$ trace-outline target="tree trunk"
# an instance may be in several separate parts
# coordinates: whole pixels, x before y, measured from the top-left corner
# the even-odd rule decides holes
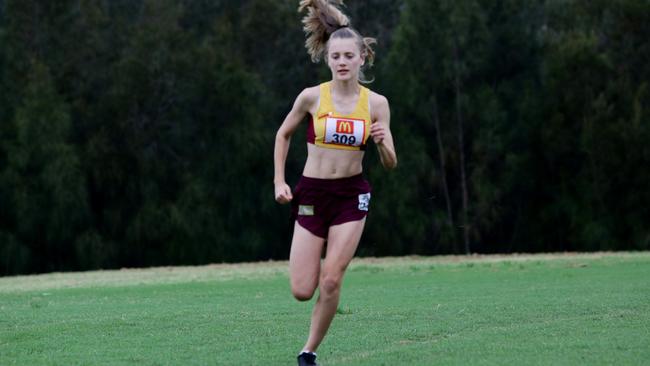
[[[463,236],[465,248],[465,253],[468,254],[471,252],[469,237],[468,209],[469,203],[465,165],[464,128],[461,107],[461,101],[460,72],[460,61],[458,51],[458,44],[457,40],[454,40],[453,54],[454,60],[454,75],[456,99],[456,111],[458,130],[458,135],[460,159],[461,182],[463,205],[462,222],[463,220]]]
[[[436,95],[434,93],[432,102],[433,106],[433,119],[436,132],[438,152],[440,163],[443,188],[447,210],[447,223],[452,234],[453,248],[454,253],[458,253],[458,244],[456,239],[453,214],[453,210],[450,197],[446,174],[446,161],[443,142],[442,142],[438,108]]]

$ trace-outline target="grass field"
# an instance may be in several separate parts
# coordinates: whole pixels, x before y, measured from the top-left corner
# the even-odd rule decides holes
[[[366,259],[353,261],[346,277],[339,312],[326,339],[319,350],[319,363],[326,365],[650,365],[650,253],[598,254],[580,255],[510,256]],[[291,298],[288,286],[286,261],[252,264],[109,271],[0,278],[0,365],[295,365],[295,355],[305,340],[312,303],[299,303]]]

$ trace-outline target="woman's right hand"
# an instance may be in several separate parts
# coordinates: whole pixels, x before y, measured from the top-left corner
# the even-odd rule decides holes
[[[282,204],[286,204],[290,202],[291,201],[293,197],[289,185],[283,182],[284,183],[276,183],[275,186],[275,199],[278,203]]]

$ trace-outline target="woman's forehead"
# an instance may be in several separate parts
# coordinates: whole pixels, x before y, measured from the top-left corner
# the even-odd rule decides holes
[[[355,53],[359,51],[359,50],[354,38],[337,38],[333,39],[330,39],[328,46],[329,53],[344,53],[351,52]]]

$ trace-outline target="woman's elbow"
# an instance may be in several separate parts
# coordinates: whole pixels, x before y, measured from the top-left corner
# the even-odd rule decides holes
[[[392,170],[396,168],[397,166],[397,159],[396,157],[387,161],[383,164],[385,169],[388,170]]]
[[[282,129],[279,129],[276,134],[275,140],[278,141],[288,141],[290,137],[291,136],[287,134],[287,132]]]

